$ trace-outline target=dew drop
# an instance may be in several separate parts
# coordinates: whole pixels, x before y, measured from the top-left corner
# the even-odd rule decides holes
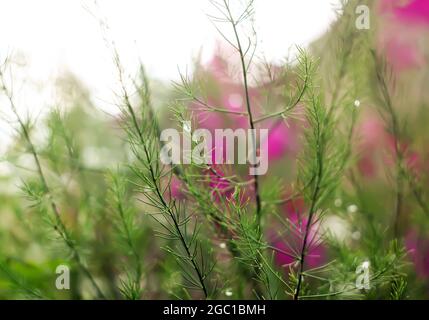
[[[354,213],[358,211],[358,207],[354,204],[352,204],[347,207],[347,211],[350,213]]]
[[[233,294],[232,290],[230,289],[232,288],[229,288],[225,290],[225,295],[229,297],[231,297]]]

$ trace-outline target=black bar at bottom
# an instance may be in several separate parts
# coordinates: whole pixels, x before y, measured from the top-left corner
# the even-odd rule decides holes
[[[412,313],[425,313],[429,305],[428,301],[322,301],[318,300],[308,301],[217,301],[192,301],[160,300],[150,301],[146,300],[134,301],[64,301],[9,300],[11,301],[0,301],[0,311],[2,315],[12,314],[14,318],[20,319],[19,315],[25,315],[33,317],[40,314],[46,318],[50,316],[60,319],[68,318],[80,320],[92,316],[96,319],[108,318],[131,319],[161,319],[165,320],[188,319],[244,319],[292,319],[298,315],[306,319],[311,317],[318,320],[322,316],[329,316],[330,319],[335,318],[347,319],[349,315],[374,317],[374,313],[380,312],[384,318],[390,315],[397,315],[403,312]]]

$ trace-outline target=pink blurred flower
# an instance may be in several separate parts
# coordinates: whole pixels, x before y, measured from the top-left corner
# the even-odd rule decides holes
[[[380,167],[389,166],[394,166],[395,162],[395,157],[396,141],[394,137],[386,132],[385,127],[382,121],[374,116],[368,116],[358,128],[360,139],[358,147],[359,156],[357,165],[361,173],[367,177],[375,177],[379,171],[385,171]],[[409,144],[403,142],[399,142],[399,148],[404,158],[406,166],[416,174],[424,170],[421,155],[417,152],[412,150]]]
[[[216,201],[220,201],[223,197],[228,200],[230,199],[234,192],[234,188],[232,187],[230,181],[224,177],[226,176],[219,167],[212,165],[211,168],[206,170],[208,177],[209,183],[209,187],[213,196]]]
[[[223,59],[221,55],[217,54],[215,54],[209,62],[208,65],[207,69],[215,78],[220,79],[226,79],[228,76],[228,62],[224,59]]]
[[[293,256],[301,251],[308,220],[302,216],[306,214],[306,210],[304,202],[302,198],[298,198],[298,199],[287,202],[284,207],[285,213],[291,225],[291,230],[285,233],[284,239],[277,237],[276,238],[272,245],[278,249],[275,253],[275,261],[280,266],[292,266],[298,260]],[[314,268],[320,266],[325,262],[327,252],[321,241],[318,231],[318,224],[316,223],[310,227],[310,233],[307,242],[307,254],[305,262],[305,268]]]
[[[202,100],[211,106],[235,112],[247,112],[243,86],[228,74],[228,61],[223,58],[220,54],[216,54],[208,64],[202,71],[206,79],[210,79],[207,95]],[[249,127],[248,116],[230,113],[222,113],[212,110],[205,110],[207,106],[202,106],[197,103],[192,103],[190,106],[196,115],[200,127],[210,130],[213,134],[214,129],[233,128],[241,128],[246,129]],[[256,116],[258,113],[257,108],[258,89],[250,87],[249,93],[254,113]]]
[[[269,131],[268,136],[268,160],[277,160],[282,158],[286,154],[297,150],[295,132],[293,128],[289,127],[283,122],[280,124],[275,126]]]
[[[225,121],[223,116],[219,113],[208,111],[203,111],[199,110],[197,106],[193,105],[190,106],[195,110],[196,118],[198,122],[200,127],[203,128],[207,129],[211,132],[213,133],[215,129],[222,128],[222,125],[223,127]]]
[[[407,153],[406,161],[407,167],[412,170],[415,174],[417,174],[423,170],[423,162],[421,157],[420,154],[415,151],[411,151]]]
[[[421,47],[421,43],[427,36],[429,29],[429,1],[425,0],[411,0],[407,2],[396,0],[381,0],[379,4],[378,11],[384,24],[379,33],[379,49],[386,54],[386,58],[397,72],[401,72],[410,69],[415,69],[425,64],[424,54]]]
[[[383,122],[371,114],[362,123],[358,128],[358,131],[360,142],[358,146],[359,157],[357,165],[362,174],[367,177],[374,177],[377,172],[377,162],[381,152],[382,153],[388,141],[388,137]]]
[[[399,21],[414,24],[429,24],[429,1],[425,0],[410,0],[404,3],[404,0],[381,0],[380,3],[380,12],[384,13],[393,14],[395,18]]]
[[[424,61],[423,57],[416,43],[411,41],[397,38],[392,38],[387,41],[386,45],[386,49],[388,61],[392,64],[395,70],[400,72],[409,69],[413,69],[423,65]]]
[[[175,199],[180,200],[185,198],[184,188],[183,184],[177,177],[173,175],[171,181],[170,187],[171,193],[171,197]]]
[[[413,262],[415,266],[415,270],[418,276],[424,278],[429,278],[429,239],[427,238],[419,237],[417,232],[412,231],[406,236],[405,243],[407,249],[408,249],[410,257]]]
[[[245,96],[242,85],[227,76],[228,67],[227,62],[218,55],[215,55],[206,68],[206,72],[213,77],[213,81],[212,85],[217,87],[211,90],[212,96],[208,96],[208,103],[214,106],[220,107],[235,112],[247,112]],[[268,139],[268,158],[271,160],[277,160],[281,158],[286,154],[297,149],[295,134],[296,129],[287,126],[283,122],[276,125],[271,121],[267,121],[257,128],[270,129]],[[211,130],[212,132],[216,129],[229,128],[235,129],[240,128],[245,129],[249,129],[249,120],[246,116],[228,113],[219,113],[208,111],[198,111],[198,105],[194,105],[199,122],[201,127]],[[258,102],[261,88],[251,87],[249,92],[254,116],[257,116],[261,114]],[[214,149],[214,153],[222,147],[213,145]]]

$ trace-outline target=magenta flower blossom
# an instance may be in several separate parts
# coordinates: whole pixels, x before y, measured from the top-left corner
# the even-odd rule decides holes
[[[218,166],[212,165],[211,168],[206,170],[208,178],[209,183],[209,187],[211,191],[213,197],[216,201],[220,201],[222,197],[223,198],[230,200],[234,192],[234,189],[229,180],[225,178],[225,174],[223,172]]]
[[[370,115],[367,119],[364,120],[358,129],[359,135],[359,140],[358,153],[359,151],[358,168],[362,174],[367,177],[375,177],[378,170],[377,162],[380,155],[379,151],[385,148],[388,140],[388,136],[385,130],[384,125],[380,120],[375,117]]]
[[[241,84],[235,81],[228,74],[228,63],[219,55],[215,55],[204,70],[212,79],[212,87],[207,98],[207,104],[225,109],[234,112],[247,112],[244,92]],[[269,129],[268,138],[268,158],[271,160],[278,160],[287,154],[297,152],[296,133],[296,129],[293,125],[287,126],[284,122],[276,123],[272,121],[265,121],[256,127],[262,129]],[[193,103],[191,107],[195,112],[200,127],[210,130],[213,133],[215,129],[229,128],[236,129],[249,129],[249,123],[248,116],[230,113],[221,113],[214,111],[209,111],[197,103]],[[261,115],[259,99],[261,87],[250,87],[250,96],[254,118]],[[215,155],[222,146],[213,145]]]
[[[300,198],[295,200],[287,202],[284,208],[287,217],[291,225],[291,229],[286,232],[282,237],[276,236],[276,237],[272,244],[277,250],[275,254],[275,261],[279,266],[286,267],[293,267],[297,260],[294,256],[302,250],[303,241],[308,221],[308,219],[303,217],[306,212],[305,204],[302,198]],[[326,248],[322,245],[319,233],[318,232],[318,223],[314,223],[310,228],[310,233],[307,241],[307,253],[305,263],[305,268],[314,268],[322,265],[326,260]]]
[[[388,61],[393,67],[395,71],[399,72],[420,67],[426,63],[424,56],[424,52],[421,46],[421,41],[428,37],[429,27],[429,1],[425,0],[412,0],[407,2],[395,0],[381,0],[378,12],[382,18],[383,26],[379,32],[379,49],[385,54]]]
[[[184,188],[183,184],[177,177],[173,175],[171,179],[170,189],[171,193],[171,197],[175,199],[180,200],[185,198]]]
[[[399,21],[404,23],[417,24],[424,24],[429,25],[429,1],[425,0],[410,0],[404,4],[404,1],[392,0],[382,0],[380,3],[380,12],[384,13],[391,14]]]
[[[273,125],[271,129],[268,134],[268,156],[269,160],[276,160],[280,159],[289,153],[295,153],[297,150],[296,139],[296,131],[293,127],[288,127],[283,121],[278,125]]]
[[[403,71],[409,69],[414,69],[420,66],[424,63],[423,57],[416,43],[411,41],[397,38],[392,38],[387,41],[386,46],[387,56],[389,61],[393,66],[396,71]]]
[[[384,166],[395,166],[396,139],[391,134],[387,133],[384,125],[382,121],[371,114],[362,123],[358,128],[359,136],[358,152],[359,156],[357,165],[361,173],[366,177],[372,178],[376,177],[379,172],[384,172]],[[399,147],[408,169],[412,170],[416,175],[424,169],[424,165],[420,154],[412,149],[410,145],[402,141],[399,142]]]
[[[216,79],[223,81],[228,78],[228,63],[225,59],[224,60],[220,54],[215,54],[212,58],[207,65],[207,71],[212,74],[215,78]]]
[[[417,275],[422,278],[429,278],[429,239],[425,237],[419,237],[417,232],[411,231],[407,236],[405,242],[406,248],[408,249],[409,255],[414,264]]]

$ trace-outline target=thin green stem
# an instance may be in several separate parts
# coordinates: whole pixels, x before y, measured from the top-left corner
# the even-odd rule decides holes
[[[224,4],[228,14],[230,22],[232,26],[236,42],[236,48],[239,54],[241,66],[244,88],[246,104],[247,111],[249,122],[250,129],[252,129],[252,133],[251,137],[252,141],[252,146],[256,146],[256,139],[254,130],[255,128],[255,124],[251,106],[249,89],[248,80],[248,67],[246,66],[245,55],[238,32],[237,28],[237,24],[240,20],[238,22],[234,20],[229,5],[228,1],[224,0]],[[259,190],[259,176],[255,174],[254,183],[254,189],[256,208],[257,224],[259,229],[261,222],[261,200]],[[254,156],[253,162],[256,163],[256,150],[252,150],[254,151],[253,157]]]
[[[395,173],[396,178],[395,199],[396,197],[393,226],[393,233],[394,237],[398,237],[400,234],[400,228],[403,197],[403,153],[401,149],[400,142],[401,137],[398,119],[394,108],[389,89],[382,71],[380,64],[381,63],[374,53],[374,58],[376,65],[376,74],[379,87],[383,100],[384,107],[390,118],[390,123],[389,124],[394,140],[394,152],[396,172]]]
[[[319,196],[320,186],[323,170],[323,164],[321,152],[319,150],[318,161],[318,171],[315,183],[315,187],[311,199],[311,205],[309,210],[308,219],[306,227],[302,246],[301,250],[300,263],[300,269],[298,275],[298,280],[295,291],[294,296],[294,300],[298,300],[300,296],[300,292],[302,284],[303,273],[304,273],[305,262],[307,251],[307,244],[311,229],[313,221],[313,217],[315,212],[315,207]]]
[[[139,142],[143,147],[143,151],[148,162],[149,176],[154,188],[155,193],[163,208],[169,215],[173,222],[175,230],[184,249],[188,258],[192,265],[198,277],[201,287],[206,298],[208,298],[208,291],[204,279],[203,274],[199,267],[191,250],[180,227],[175,214],[164,198],[162,194],[161,188],[158,183],[158,180],[152,165],[152,159],[144,138],[143,133],[138,123],[137,117],[131,104],[127,90],[126,90],[119,62],[119,58],[116,54],[116,60],[118,64],[119,76],[126,108],[131,118],[132,124],[138,136]]]
[[[117,204],[116,206],[125,235],[125,240],[128,247],[131,251],[134,261],[135,273],[135,277],[134,282],[137,288],[140,290],[140,281],[142,274],[141,259],[134,242],[132,238],[131,231],[126,221],[127,220],[123,203],[119,197],[120,195],[118,194]],[[116,184],[115,188],[119,188],[119,181],[113,181],[114,184]]]

